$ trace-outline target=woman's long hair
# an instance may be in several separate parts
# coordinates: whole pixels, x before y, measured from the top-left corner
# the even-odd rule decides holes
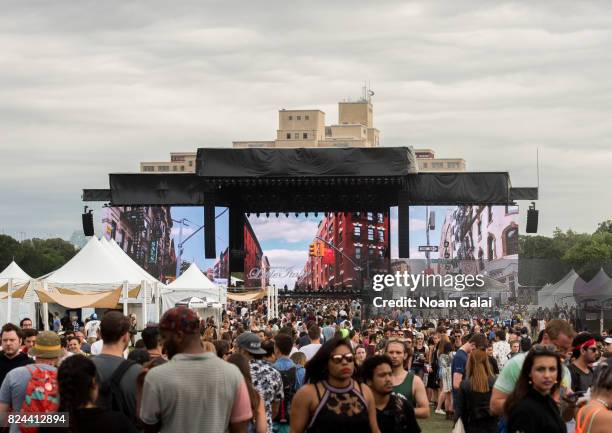
[[[544,356],[549,357],[555,357],[557,366],[557,373],[556,382],[549,393],[554,394],[560,385],[562,378],[563,371],[560,357],[556,351],[554,346],[547,346],[539,344],[532,347],[525,358],[518,380],[513,391],[508,397],[504,406],[504,412],[508,417],[516,407],[527,395],[532,388],[531,380],[529,375],[534,364],[536,358]]]
[[[94,363],[88,357],[81,355],[74,355],[65,359],[59,366],[57,376],[59,393],[60,397],[59,412],[66,412],[69,414],[70,426],[68,432],[78,432],[76,410],[85,406],[91,402],[91,391],[94,385],[96,374],[96,368]]]
[[[466,375],[469,380],[472,391],[482,393],[486,393],[490,391],[489,381],[493,374],[492,369],[485,351],[480,349],[475,349],[470,352],[467,364]]]
[[[338,337],[334,337],[322,345],[313,357],[305,364],[305,383],[307,382],[313,384],[328,379],[329,372],[328,369],[328,362],[333,351],[340,346],[345,346],[353,353],[351,345],[348,339],[343,339]]]
[[[251,403],[251,407],[254,417],[257,411],[261,397],[253,385],[250,370],[250,365],[248,359],[244,355],[237,353],[228,356],[227,362],[231,363],[237,366],[244,378],[246,383]]]
[[[451,345],[450,339],[449,339],[448,335],[444,332],[440,334],[440,338],[437,346],[439,355],[448,353],[447,352],[448,346]]]

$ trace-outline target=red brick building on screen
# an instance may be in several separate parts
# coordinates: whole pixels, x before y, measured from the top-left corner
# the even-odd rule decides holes
[[[388,214],[372,212],[345,212],[347,213],[330,214],[322,219],[318,227],[316,237],[323,239],[337,248],[342,252],[334,251],[333,263],[326,264],[322,257],[309,257],[304,267],[302,275],[295,283],[299,289],[321,290],[326,289],[357,289],[362,287],[360,280],[368,281],[373,274],[389,272],[389,247],[390,243],[389,232],[389,219]],[[362,269],[356,269],[355,264],[359,265]],[[355,263],[351,263],[347,256]],[[326,249],[331,248],[326,245]]]

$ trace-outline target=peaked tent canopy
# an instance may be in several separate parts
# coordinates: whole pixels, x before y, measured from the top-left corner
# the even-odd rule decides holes
[[[566,304],[570,306],[577,304],[574,297],[575,293],[581,289],[586,283],[575,271],[573,268],[565,276],[550,288],[550,296],[553,306],[555,303],[559,305]]]
[[[207,301],[219,303],[226,303],[225,297],[226,289],[216,285],[209,280],[201,271],[195,263],[192,263],[189,268],[174,281],[166,286],[162,291],[162,303],[164,312],[169,307],[173,306],[179,301],[188,297],[196,297],[203,298]]]
[[[0,273],[0,286],[6,284],[10,279],[14,279],[14,283],[23,283],[28,281],[32,279],[14,260]]]
[[[140,284],[143,279],[142,274],[126,265],[117,259],[115,255],[111,254],[96,237],[92,237],[86,245],[69,261],[57,270],[43,280],[52,285],[81,286],[84,288],[90,286],[97,286],[97,288],[91,290],[100,290],[104,285],[114,289],[125,281],[129,284]]]
[[[200,290],[198,289],[209,290],[217,290],[217,286],[208,279],[201,271],[195,263],[192,263],[187,270],[174,281],[167,285],[168,288],[185,290],[189,289]]]
[[[574,294],[576,302],[600,302],[612,298],[612,280],[601,267],[599,271],[588,283],[576,288]]]

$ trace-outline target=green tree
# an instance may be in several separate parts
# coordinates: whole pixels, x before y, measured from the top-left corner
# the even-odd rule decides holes
[[[607,220],[600,223],[595,233],[612,233],[612,220]]]
[[[29,239],[20,243],[11,237],[2,235],[0,238],[0,270],[3,269],[14,259],[24,271],[33,277],[39,277],[49,273],[59,268],[73,257],[76,253],[75,247],[70,243],[59,238],[51,239]]]

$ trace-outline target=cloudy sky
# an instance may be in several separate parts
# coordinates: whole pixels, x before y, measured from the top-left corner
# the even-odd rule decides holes
[[[591,232],[601,220],[612,217],[612,117],[612,8],[607,1],[502,2],[488,1],[360,2],[352,1],[268,2],[187,1],[177,2],[6,1],[0,18],[0,231],[15,236],[67,236],[80,227],[81,188],[106,188],[108,172],[137,171],[139,160],[166,160],[170,151],[189,151],[201,146],[229,146],[232,140],[273,139],[279,108],[319,108],[326,112],[328,125],[337,121],[337,101],[359,97],[363,81],[372,82],[375,124],[380,129],[383,146],[410,145],[433,148],[440,157],[464,157],[470,170],[509,170],[514,186],[536,185],[536,148],[540,148],[540,233],[550,234],[555,226]]]

